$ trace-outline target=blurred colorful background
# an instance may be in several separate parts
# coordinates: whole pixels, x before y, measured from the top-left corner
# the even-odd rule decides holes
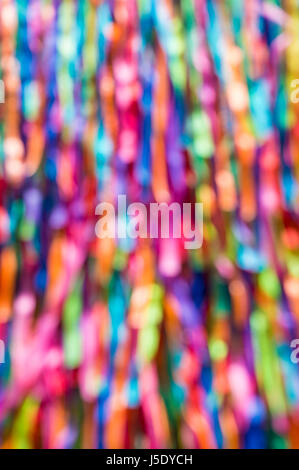
[[[0,108],[0,335],[3,357],[0,366],[0,448],[299,448],[299,371],[297,358],[291,359],[293,341],[299,337],[299,108],[295,81],[299,79],[299,3],[292,0],[0,0],[0,75],[5,93]],[[180,239],[100,239],[95,236],[96,206],[101,201],[115,202],[119,194],[125,194],[130,202],[202,202],[204,213],[204,241],[201,249],[186,251]]]

